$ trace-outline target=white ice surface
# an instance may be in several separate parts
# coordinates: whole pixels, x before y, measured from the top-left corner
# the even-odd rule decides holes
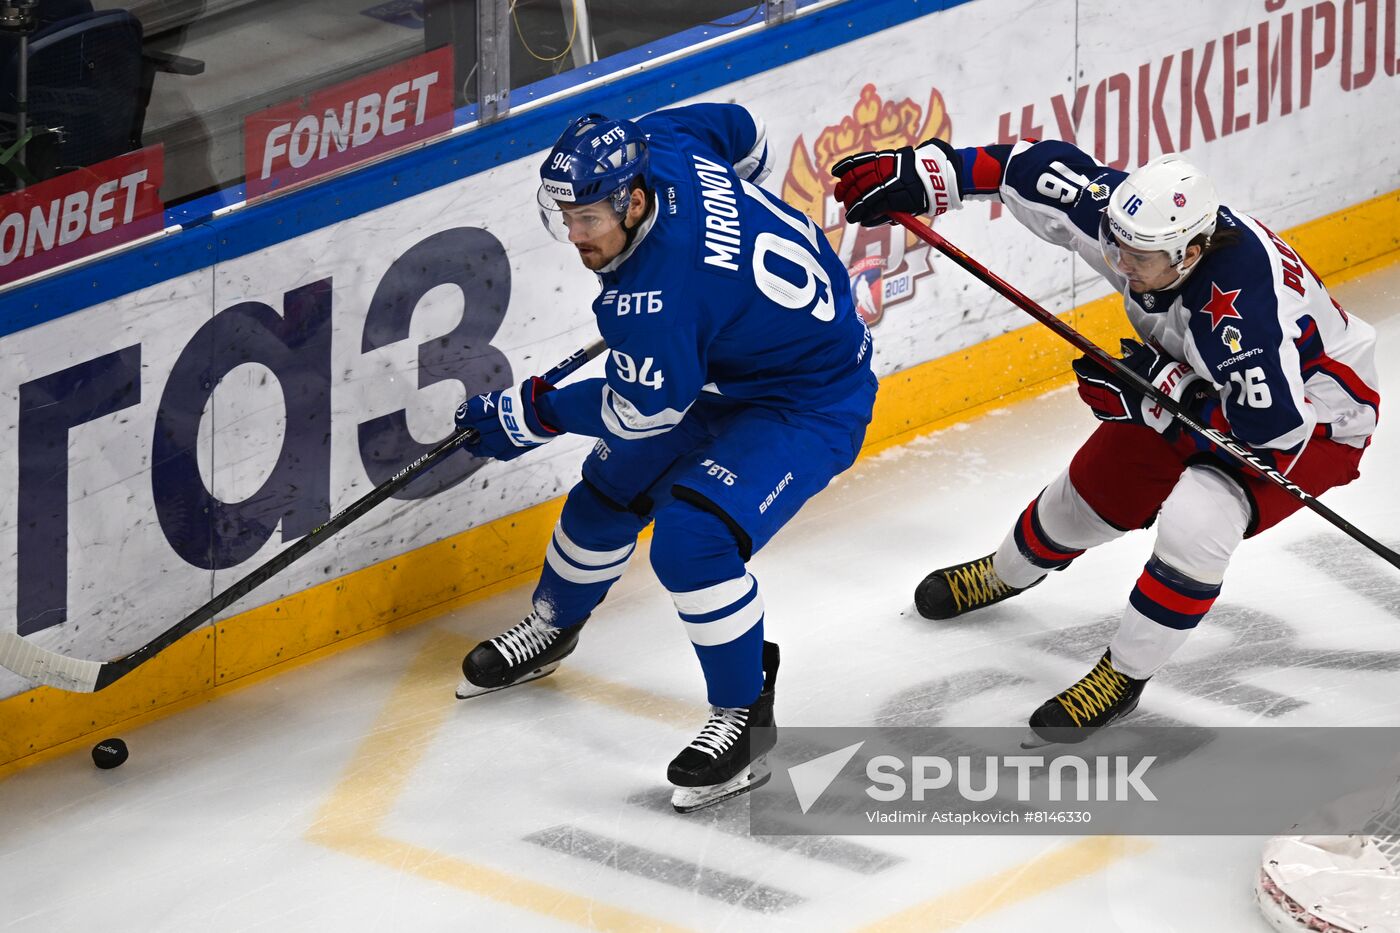
[[[1127,852],[1073,837],[866,837],[794,844],[748,838],[742,800],[688,818],[669,813],[664,768],[704,717],[699,668],[642,549],[560,673],[527,687],[460,703],[451,698],[462,653],[520,618],[530,590],[521,588],[127,733],[132,760],[106,773],[78,753],[25,770],[0,783],[0,930],[496,930],[611,929],[774,930],[883,929],[993,931],[1264,931],[1250,897],[1260,837],[1159,837],[1126,841]],[[752,564],[768,604],[767,634],[784,645],[777,714],[783,725],[1017,725],[1043,699],[1084,673],[1097,657],[1152,544],[1141,532],[1091,553],[1032,593],[956,624],[925,623],[910,607],[911,588],[930,568],[992,551],[1013,516],[1068,459],[1093,422],[1068,388],[864,460],[813,503]],[[1400,574],[1306,512],[1240,550],[1213,615],[1146,692],[1143,708],[1190,724],[1390,725],[1400,720]],[[1358,482],[1325,498],[1334,509],[1391,546],[1400,544],[1399,434],[1385,417]],[[1383,381],[1393,398],[1400,379],[1400,264],[1334,288],[1343,305],[1379,326]]]

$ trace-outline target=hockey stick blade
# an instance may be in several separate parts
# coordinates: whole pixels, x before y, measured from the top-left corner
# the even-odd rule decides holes
[[[0,632],[0,667],[7,669],[32,682],[45,684],[72,692],[93,692],[103,663],[71,658],[39,648],[13,632]]]
[[[1400,568],[1400,555],[1365,533],[1300,488],[1238,440],[1215,429],[1203,426],[1179,404],[1065,322],[1048,311],[944,238],[920,220],[906,213],[893,212],[888,216],[924,241],[1081,351],[1120,376],[1173,415],[1184,427],[1210,440],[1235,459],[1277,486],[1347,535],[1396,568]]]
[[[76,659],[38,647],[14,632],[0,632],[0,666],[32,682],[72,692],[94,692],[104,689],[206,622],[388,498],[464,444],[474,443],[477,434],[473,428],[460,429],[334,516],[223,591],[152,640],[123,657],[104,662]],[[604,351],[605,345],[600,339],[583,348],[545,373],[543,379],[551,383],[564,378]]]

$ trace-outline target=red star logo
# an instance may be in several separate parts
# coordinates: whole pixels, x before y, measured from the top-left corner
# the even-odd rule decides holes
[[[1212,294],[1209,300],[1203,306],[1200,310],[1211,315],[1211,326],[1212,330],[1218,327],[1226,318],[1243,319],[1234,306],[1235,298],[1241,293],[1241,289],[1229,291],[1222,291],[1213,281],[1211,284]]]

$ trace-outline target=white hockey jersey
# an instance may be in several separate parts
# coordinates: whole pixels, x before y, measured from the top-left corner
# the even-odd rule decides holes
[[[1178,288],[1137,294],[1105,260],[1098,241],[1099,218],[1110,194],[1127,174],[1102,165],[1075,146],[1057,140],[960,149],[959,180],[964,198],[998,197],[1018,220],[1046,241],[1074,250],[1123,294],[1128,318],[1139,335],[1175,359],[1184,361],[1216,388],[1220,402],[1204,414],[1213,424],[1254,447],[1296,452],[1313,436],[1327,437],[1350,446],[1365,447],[1376,427],[1379,405],[1379,384],[1374,359],[1375,333],[1373,327],[1344,311],[1330,296],[1322,282],[1288,244],[1256,220],[1221,206],[1216,231],[1238,230],[1240,242],[1207,253]]]

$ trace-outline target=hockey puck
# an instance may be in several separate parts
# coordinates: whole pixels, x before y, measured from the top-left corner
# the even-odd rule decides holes
[[[97,768],[106,770],[116,768],[125,762],[129,756],[129,751],[125,742],[119,738],[109,738],[102,741],[92,749],[92,758]]]

